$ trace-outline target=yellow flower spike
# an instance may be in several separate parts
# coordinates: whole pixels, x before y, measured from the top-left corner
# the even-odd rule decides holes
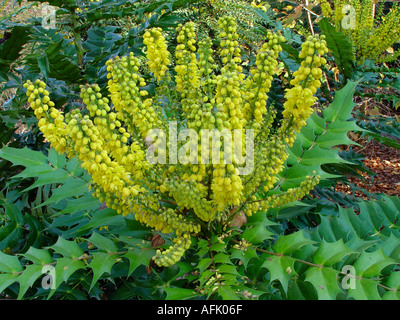
[[[165,40],[165,39],[162,35],[162,28],[154,28],[145,32],[143,42],[146,46],[146,56],[148,61],[147,63],[149,67],[151,72],[153,72],[155,77],[157,81],[161,81],[165,76],[167,70],[170,63],[169,54]]]

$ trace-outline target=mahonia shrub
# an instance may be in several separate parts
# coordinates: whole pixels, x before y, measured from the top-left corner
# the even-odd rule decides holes
[[[218,33],[218,22],[221,17],[226,16],[230,16],[236,19],[237,32],[239,36],[238,42],[244,47],[252,47],[262,41],[263,35],[260,31],[259,28],[264,20],[259,16],[258,10],[267,16],[271,14],[270,6],[264,1],[251,1],[229,0],[199,0],[190,4],[185,8],[177,10],[179,14],[188,19],[195,22],[197,27],[197,34],[198,38],[204,38],[212,34]]]
[[[377,62],[387,62],[396,60],[400,54],[400,50],[392,53],[388,55],[386,51],[400,40],[400,6],[395,3],[386,15],[382,14],[385,2],[384,0],[377,10],[377,2],[373,0],[334,0],[332,5],[326,0],[320,0],[323,15],[333,22],[337,29],[341,31],[349,37],[354,47],[356,60],[362,63],[366,59],[374,60]]]
[[[279,120],[273,107],[267,108],[268,95],[278,63],[278,58],[284,38],[280,33],[269,32],[249,71],[243,69],[235,19],[223,16],[219,21],[218,47],[213,49],[212,39],[205,39],[197,43],[195,23],[190,22],[177,28],[177,46],[173,57],[167,49],[167,45],[160,29],[149,29],[144,35],[145,53],[152,80],[146,80],[144,75],[140,74],[141,66],[138,58],[133,55],[113,58],[107,62],[109,97],[102,96],[100,87],[96,84],[81,86],[81,97],[86,109],[75,109],[65,114],[57,109],[50,99],[45,83],[39,80],[25,83],[29,102],[37,118],[40,129],[56,151],[79,159],[83,168],[91,175],[94,195],[109,207],[124,215],[133,214],[137,220],[159,232],[170,235],[173,240],[169,249],[158,250],[153,259],[158,266],[170,266],[181,259],[194,237],[198,238],[221,234],[234,225],[235,218],[274,208],[301,198],[319,183],[319,175],[308,176],[300,186],[278,194],[270,192],[279,181],[277,176],[283,169],[288,156],[287,148],[292,146],[299,131],[312,113],[322,74],[321,66],[327,63],[324,56],[328,50],[323,36],[310,36],[303,44],[299,57],[302,61],[286,91],[283,115]],[[182,148],[185,161],[174,161],[173,139],[181,129],[189,129],[197,134],[188,141],[180,139],[174,143]],[[230,147],[224,149],[218,134],[224,131],[231,132],[237,129],[240,133]],[[157,150],[157,156],[167,161],[149,161],[150,148]],[[212,134],[206,143],[201,143],[201,130],[210,130]],[[221,152],[208,162],[204,161],[204,155],[209,156],[216,147]],[[238,158],[232,149],[238,146],[240,151]],[[253,139],[248,139],[245,132],[252,132]],[[233,157],[232,161],[227,161],[226,155]],[[168,139],[167,148],[161,146]]]

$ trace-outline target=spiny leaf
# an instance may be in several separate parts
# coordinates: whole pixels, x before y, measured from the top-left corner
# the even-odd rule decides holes
[[[93,252],[92,254],[93,258],[91,262],[88,267],[92,269],[93,271],[93,276],[92,281],[90,287],[90,291],[99,279],[104,273],[111,273],[111,269],[114,264],[118,262],[119,258],[119,256],[115,254],[111,254],[103,252]]]
[[[19,275],[17,274],[0,274],[0,293],[1,293],[12,284],[15,283]]]
[[[67,182],[69,179],[73,179],[71,175],[66,171],[62,169],[53,169],[53,170],[49,172],[37,173],[38,179],[30,187],[26,188],[23,192],[26,192],[38,187],[45,185],[54,184],[58,184]]]
[[[18,257],[5,254],[4,253],[0,251],[0,272],[11,273],[15,273],[15,274],[22,271],[24,269],[23,268],[18,258]]]
[[[93,232],[92,236],[87,240],[94,245],[101,251],[110,253],[114,253],[118,251],[118,248],[116,244],[110,239],[103,236],[96,232]]]
[[[230,253],[231,253],[231,259],[239,259],[243,264],[245,268],[247,268],[249,261],[253,258],[258,258],[258,256],[256,252],[256,249],[250,247],[245,250],[244,250],[233,248]]]
[[[99,209],[101,204],[100,203],[98,199],[93,197],[92,193],[88,193],[84,195],[83,196],[76,199],[71,199],[67,200],[67,204],[65,208],[56,215],[69,213],[72,214],[82,211],[86,211]],[[98,220],[98,216],[101,216],[106,213],[109,213],[109,210],[100,210],[102,211],[97,211],[93,218],[94,219]],[[106,224],[102,225],[101,226],[110,225],[106,223]],[[100,226],[100,225],[96,225],[98,226],[92,227],[95,228]]]
[[[270,273],[270,277],[271,281],[279,280],[285,292],[287,293],[289,280],[291,277],[296,275],[294,268],[294,264],[296,261],[296,259],[291,257],[285,256],[268,256],[265,260],[261,267],[267,268]]]
[[[200,273],[203,273],[205,269],[206,270],[212,263],[212,259],[207,257],[208,258],[204,258],[200,260],[196,267],[197,268],[198,268]]]
[[[173,287],[163,287],[163,290],[167,293],[166,300],[185,300],[193,298],[199,296],[194,290],[190,289]]]
[[[356,300],[381,300],[377,287],[378,282],[374,280],[368,279],[356,279],[354,288],[349,288],[348,291],[348,296],[353,298]]]
[[[272,232],[267,230],[267,226],[271,226],[276,224],[266,218],[266,212],[259,212],[250,217],[249,216],[246,228],[242,235],[243,239],[244,239],[251,243],[260,243],[266,240],[271,238]]]
[[[220,295],[223,300],[240,300],[238,296],[235,292],[233,288],[229,286],[225,285],[222,286],[221,286],[217,289],[217,293]]]
[[[351,73],[353,68],[354,60],[353,48],[351,43],[344,33],[336,30],[336,29],[326,18],[322,18],[319,23],[322,33],[326,36],[326,40],[328,48],[332,51],[336,63],[341,71],[347,79],[351,77]]]
[[[279,237],[275,244],[274,243],[273,248],[274,252],[281,254],[289,255],[295,252],[305,245],[315,243],[312,240],[305,238],[304,234],[304,230],[303,230],[288,235]]]
[[[119,227],[123,227],[126,225],[125,220],[123,216],[118,214],[113,210],[106,207],[105,209],[95,212],[91,221],[75,231],[78,233],[92,230],[97,228],[106,226],[109,227],[114,226]],[[98,200],[94,198],[91,194],[90,197],[85,197],[89,202],[87,203],[88,207],[84,206],[80,209],[88,209],[90,203],[92,208],[96,208],[101,205]]]
[[[64,258],[66,257],[57,259],[57,262],[54,271],[55,277],[53,285],[54,285],[54,289],[51,290],[47,298],[48,300],[55,293],[57,289],[63,282],[67,282],[71,275],[78,270],[86,268],[86,266],[84,262],[80,260],[69,258]]]
[[[129,267],[128,276],[129,276],[141,265],[149,266],[150,262],[150,261],[155,254],[155,250],[147,248],[145,250],[141,248],[130,248],[128,252],[127,253],[123,255],[123,257],[128,259],[130,264],[129,263]]]
[[[389,238],[385,241],[377,246],[378,248],[382,249],[383,253],[387,256],[398,261],[400,261],[400,238],[399,238],[392,233],[391,233]]]
[[[68,179],[65,184],[56,189],[54,189],[51,198],[39,205],[38,208],[49,205],[49,204],[56,203],[74,196],[81,195],[82,195],[88,192],[88,186],[89,186],[87,182],[81,179],[77,179],[76,178],[72,179]]]
[[[338,284],[337,277],[338,272],[332,268],[328,267],[316,268],[318,267],[310,267],[305,273],[306,277],[305,281],[312,283],[316,291],[317,291],[319,300],[335,300],[337,295],[342,292]]]
[[[342,239],[337,240],[339,241],[333,242],[327,242],[323,239],[317,250],[313,256],[313,262],[316,264],[321,265],[326,267],[331,266],[336,263],[341,261],[345,256],[356,252],[346,247]]]
[[[213,256],[213,262],[215,263],[228,264],[232,264],[232,262],[230,260],[230,255],[220,252]]]
[[[398,272],[392,272],[388,278],[385,284],[388,287],[396,291],[389,290],[383,294],[382,299],[385,300],[400,300],[400,272],[396,271]]]
[[[43,266],[41,265],[33,264],[25,267],[25,269],[22,273],[16,280],[16,281],[20,283],[20,288],[18,296],[18,300],[22,299],[26,292],[43,273],[42,270],[43,270]]]
[[[29,248],[29,249],[23,256],[31,261],[35,264],[44,265],[49,264],[53,262],[53,260],[48,250],[43,249],[39,249],[32,247]]]
[[[66,240],[61,237],[59,237],[57,241],[53,246],[49,247],[50,248],[54,250],[55,252],[60,254],[68,258],[77,258],[81,257],[84,253],[84,252],[75,241],[70,241]]]
[[[353,265],[356,270],[357,276],[362,277],[370,278],[375,277],[379,277],[381,270],[385,267],[389,265],[396,264],[396,261],[388,257],[384,254],[382,249],[371,252],[363,252]]]
[[[325,120],[329,122],[334,122],[338,120],[341,121],[346,121],[350,119],[352,111],[355,105],[353,101],[353,97],[355,89],[359,82],[360,81],[348,81],[345,87],[335,93],[335,97],[333,102],[327,108],[323,110],[323,115]]]
[[[19,165],[27,167],[32,166],[37,166],[42,164],[46,161],[46,157],[40,152],[31,150],[26,147],[22,149],[11,148],[9,147],[4,147],[0,152],[0,157],[7,160],[11,162],[15,165]]]

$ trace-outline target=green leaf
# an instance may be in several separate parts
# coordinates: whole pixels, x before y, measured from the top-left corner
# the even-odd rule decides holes
[[[365,278],[379,277],[381,270],[385,267],[389,265],[396,264],[396,261],[388,257],[384,254],[382,249],[371,252],[363,252],[355,262],[354,265],[355,270],[358,277],[367,277]]]
[[[230,255],[220,252],[221,253],[217,253],[213,258],[214,263],[228,264],[232,264],[232,262],[230,260]]]
[[[0,69],[0,71],[6,73],[9,71],[11,63],[19,58],[24,45],[28,42],[29,38],[29,26],[15,26],[11,31],[11,37],[0,45],[0,59],[6,61],[10,61],[10,64],[2,63]]]
[[[77,258],[81,257],[84,253],[84,252],[75,241],[70,241],[66,240],[61,237],[59,237],[57,241],[53,246],[49,247],[50,248],[54,250],[55,252],[60,254],[67,258]]]
[[[162,288],[167,294],[166,300],[185,300],[194,298],[199,296],[194,290],[190,289],[173,287],[164,287]]]
[[[7,248],[12,248],[20,242],[23,237],[23,233],[22,226],[18,224],[11,222],[13,223],[6,224],[6,226],[0,229],[1,232],[3,228],[6,233],[5,237],[0,241],[0,250],[3,250]]]
[[[78,270],[81,269],[85,268],[86,266],[84,262],[75,258],[67,258],[63,257],[65,258],[58,258],[55,270],[57,276],[57,280],[62,280],[57,282],[57,285],[61,284],[62,281],[66,282],[73,273]]]
[[[341,71],[347,79],[351,77],[352,70],[354,65],[354,58],[353,49],[352,45],[350,41],[343,32],[337,30],[326,18],[322,18],[319,23],[321,30],[322,34],[326,36],[327,45],[330,50],[334,56],[335,62]]]
[[[14,176],[14,178],[19,178],[24,179],[28,178],[37,177],[44,173],[51,172],[55,169],[53,167],[46,163],[41,163],[43,164],[33,166],[29,166],[22,172]]]
[[[51,290],[47,298],[48,300],[52,296],[63,282],[67,282],[70,277],[74,273],[78,270],[86,268],[86,266],[84,262],[83,261],[71,258],[64,258],[66,257],[57,259],[57,263],[54,270],[55,277],[53,285],[54,285],[54,289]]]
[[[23,272],[16,280],[16,281],[20,283],[20,288],[18,296],[18,301],[22,299],[26,292],[43,273],[42,271],[44,266],[40,265],[32,264],[34,265],[28,265]]]
[[[336,295],[342,292],[338,284],[337,277],[338,273],[339,272],[329,267],[318,268],[316,267],[310,267],[305,273],[306,277],[305,281],[311,282],[317,292],[319,300],[336,300]]]
[[[245,250],[238,249],[234,248],[232,248],[231,253],[231,259],[239,259],[243,264],[245,268],[247,268],[249,261],[253,258],[258,258],[258,256],[255,248],[252,248],[250,247]]]
[[[0,272],[10,273],[14,273],[15,274],[22,271],[23,269],[19,260],[18,257],[5,254],[4,253],[0,251]]]
[[[319,145],[315,145],[314,147],[304,152],[304,153],[300,161],[300,164],[306,166],[315,166],[315,164],[339,163],[346,163],[351,164],[351,163],[341,158],[338,154],[337,150],[333,150],[325,149],[321,148]]]
[[[95,210],[99,209],[101,204],[98,199],[93,197],[92,193],[88,193],[76,199],[71,199],[67,200],[67,204],[65,208],[56,215],[69,213],[72,214],[82,211],[86,211]],[[105,210],[97,211],[92,219],[96,221],[90,223],[91,225],[87,228],[95,228],[100,226],[111,225],[109,221],[104,218],[105,215],[112,215],[109,210]]]
[[[389,290],[383,294],[382,299],[385,300],[400,300],[400,272],[392,272],[388,278],[385,284],[388,287],[398,291],[389,291]]]
[[[400,300],[400,291],[388,291],[384,293],[382,297],[382,300]]]
[[[26,192],[38,187],[45,185],[53,184],[57,184],[64,183],[70,179],[72,180],[73,179],[71,175],[66,171],[62,169],[53,169],[52,171],[48,172],[37,173],[38,178],[34,184],[33,184],[22,192]]]
[[[128,252],[122,256],[127,259],[128,259],[130,264],[129,265],[128,277],[141,265],[148,266],[150,265],[150,261],[155,254],[155,250],[147,248],[146,249],[138,248],[130,248]]]
[[[277,225],[266,218],[266,212],[259,212],[248,218],[245,231],[243,232],[242,237],[247,241],[254,244],[258,243],[262,243],[263,241],[271,238],[272,234],[267,228],[269,226]]]
[[[294,264],[296,261],[296,259],[291,257],[285,256],[271,256],[267,257],[261,267],[264,267],[268,269],[270,273],[270,281],[279,280],[286,294],[288,289],[288,284],[291,277],[297,275],[294,269]]]
[[[316,264],[321,265],[326,267],[331,266],[336,263],[342,261],[343,258],[348,255],[356,252],[346,247],[342,238],[335,242],[326,242],[324,238],[313,256],[313,262]]]
[[[377,287],[378,281],[374,280],[366,279],[356,279],[355,282],[355,287],[353,288],[349,288],[348,291],[348,296],[353,298],[356,300],[381,300]]]
[[[32,247],[29,248],[29,249],[23,256],[31,261],[36,264],[43,265],[49,264],[53,262],[53,260],[48,250],[43,249],[39,249]]]
[[[198,268],[201,275],[212,263],[212,259],[207,257],[208,258],[202,258],[197,265],[196,268]]]
[[[318,297],[316,296],[314,286],[309,282],[302,281],[298,279],[294,279],[291,283],[289,287],[287,298],[289,300],[317,300]]]
[[[83,225],[82,227],[75,231],[75,233],[82,233],[90,231],[97,228],[106,226],[109,227],[113,226],[118,227],[123,227],[127,224],[123,216],[116,213],[114,210],[106,208],[107,209],[100,210],[94,213],[92,220],[88,223]],[[92,201],[92,206],[94,206],[96,202]],[[83,205],[82,209],[85,208],[89,208]],[[100,205],[98,201],[96,207]],[[93,198],[91,195],[91,200]]]
[[[220,295],[223,300],[240,300],[239,298],[232,287],[226,285],[222,285],[224,286],[220,286],[217,290],[217,293]]]
[[[38,66],[42,75],[43,75],[46,82],[49,76],[50,71],[48,70],[50,69],[49,62],[47,55],[42,55],[44,56],[40,56],[37,58]]]
[[[231,265],[222,264],[217,266],[217,270],[222,274],[230,274],[239,276],[239,274],[236,267],[237,266]]]
[[[388,287],[393,289],[400,290],[400,272],[396,271],[398,272],[392,272],[388,278],[385,284]]]
[[[304,181],[306,176],[313,176],[315,171],[317,176],[318,175],[323,179],[334,178],[339,176],[330,174],[322,170],[320,164],[314,163],[311,165],[305,165],[298,163],[296,159],[296,164],[288,168],[283,172],[279,176],[284,179],[284,180],[280,187],[281,190],[284,191],[288,190],[290,188],[295,188],[299,186]],[[328,157],[323,158],[319,158],[326,163],[328,163],[324,161],[331,161]]]
[[[82,195],[88,192],[88,183],[81,179],[68,179],[67,182],[58,188],[54,189],[51,198],[46,201],[37,207],[38,208],[49,205],[49,204],[56,203],[74,196]]]
[[[305,245],[315,243],[312,240],[305,238],[304,234],[304,230],[302,230],[288,235],[279,237],[275,244],[274,243],[273,248],[274,252],[285,255],[289,255],[297,251],[303,246]]]
[[[355,125],[350,127],[354,130],[349,130],[341,132],[338,132],[328,131],[322,135],[317,137],[316,141],[315,141],[318,146],[323,149],[329,149],[335,146],[342,145],[355,145],[360,146],[359,144],[349,139],[347,135],[348,131],[360,131],[363,129],[357,129],[359,128]],[[354,124],[354,122],[344,122],[345,124],[350,123],[350,124]],[[346,161],[341,161],[341,162],[345,163],[349,163]],[[344,123],[342,122],[337,122],[340,123]]]
[[[103,236],[96,232],[93,232],[92,236],[87,240],[94,245],[101,251],[109,253],[114,253],[118,252],[118,248],[116,244],[110,239]]]
[[[15,165],[19,165],[27,167],[40,165],[46,161],[46,157],[41,152],[37,151],[32,151],[26,147],[22,149],[11,148],[9,147],[4,147],[0,152],[0,157],[7,160],[11,162]]]
[[[89,292],[97,282],[102,275],[106,273],[111,274],[111,270],[114,264],[118,262],[119,258],[119,256],[115,254],[111,254],[103,252],[93,252],[92,254],[93,258],[91,262],[88,267],[92,269],[93,271],[93,276]]]
[[[51,165],[55,168],[64,168],[66,164],[67,160],[65,156],[64,155],[57,152],[54,148],[50,148],[49,150],[48,148],[48,159]]]
[[[15,283],[19,275],[15,274],[0,274],[0,293],[1,293],[12,284]]]
[[[11,203],[4,203],[3,206],[5,210],[5,212],[9,218],[11,222],[13,222],[18,225],[23,225],[25,220],[23,215],[21,211],[15,204]]]
[[[348,81],[346,85],[340,91],[336,91],[334,100],[327,108],[323,110],[323,115],[326,121],[330,122],[341,121],[346,121],[350,119],[352,111],[355,105],[353,101],[353,97],[355,89],[359,82],[360,81]]]

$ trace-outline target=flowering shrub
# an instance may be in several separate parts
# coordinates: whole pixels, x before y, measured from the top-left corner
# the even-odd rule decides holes
[[[386,62],[396,60],[400,53],[399,51],[393,52],[387,55],[387,50],[399,41],[400,19],[399,21],[400,12],[400,8],[395,2],[387,14],[383,15],[383,11],[385,0],[380,6],[378,11],[376,8],[378,2],[371,0],[353,0],[349,1],[341,0],[333,0],[333,8],[327,0],[321,0],[321,7],[323,14],[334,23],[336,29],[341,31],[348,36],[352,43],[357,61],[363,63],[365,59],[370,59],[379,62]]]
[[[28,100],[39,122],[39,128],[55,150],[80,160],[84,169],[91,175],[94,194],[109,207],[124,215],[133,214],[137,220],[164,234],[174,234],[173,242],[169,249],[157,251],[153,259],[158,266],[169,266],[179,261],[191,243],[191,237],[201,237],[211,232],[219,234],[227,229],[235,218],[244,214],[249,216],[258,211],[280,206],[303,197],[319,183],[319,175],[310,176],[298,187],[277,195],[271,191],[278,181],[277,175],[282,171],[288,155],[287,148],[293,146],[296,136],[312,112],[322,73],[321,68],[327,61],[322,56],[328,52],[323,36],[308,37],[300,52],[301,65],[286,91],[283,117],[275,127],[277,112],[272,108],[267,108],[266,103],[278,62],[278,54],[282,49],[280,45],[285,39],[278,33],[270,32],[248,74],[243,67],[234,18],[224,17],[219,20],[218,48],[214,49],[210,38],[197,43],[195,26],[192,22],[179,27],[174,60],[168,50],[160,29],[147,30],[144,36],[148,66],[156,86],[153,93],[149,82],[141,73],[139,59],[132,54],[107,61],[109,99],[103,96],[98,85],[81,86],[81,97],[87,110],[74,109],[66,114],[56,109],[43,82],[39,80],[26,82]],[[199,134],[205,129],[218,133],[242,129],[240,136],[235,135],[233,146],[224,149],[217,143],[219,154],[216,158],[210,149],[215,149],[214,140],[198,147],[201,137],[197,135],[198,141],[189,140],[188,145],[194,144],[186,161],[177,163],[171,154],[171,143],[164,149],[160,147],[164,139],[172,139],[174,134],[170,129],[170,123],[175,123],[177,129],[189,129]],[[152,147],[158,147],[158,157],[163,156],[168,161],[153,163],[148,158],[149,138],[156,132],[160,133]],[[254,141],[249,141],[243,131],[254,133]],[[175,142],[182,147],[187,142],[180,139]],[[211,156],[212,162],[206,163],[203,156]],[[240,157],[232,150],[238,147]],[[247,163],[243,163],[243,155],[247,158]],[[243,170],[250,165],[251,171]],[[253,152],[248,151],[253,143]],[[226,161],[228,155],[233,161]]]

